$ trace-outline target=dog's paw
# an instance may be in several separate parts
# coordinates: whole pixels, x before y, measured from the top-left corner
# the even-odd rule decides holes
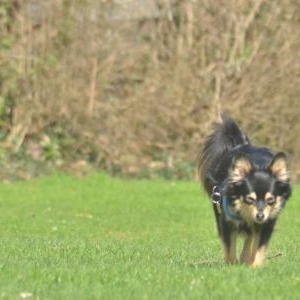
[[[254,262],[250,264],[250,267],[254,269],[258,268],[262,266],[262,262]]]

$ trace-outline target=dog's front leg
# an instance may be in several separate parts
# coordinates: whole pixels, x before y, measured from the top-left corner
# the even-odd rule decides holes
[[[258,267],[263,263],[268,245],[268,243],[271,237],[275,224],[276,220],[273,220],[273,221],[269,223],[264,225],[261,229],[261,230],[257,231],[254,236],[254,240],[253,244],[252,253],[251,267]]]
[[[262,263],[264,259],[267,246],[268,245],[261,245],[260,240],[261,242],[261,232],[256,232],[253,239],[252,251],[251,258],[249,262],[251,267],[255,268],[261,266]]]
[[[253,238],[254,238],[252,234],[250,235],[248,235],[245,239],[242,251],[240,258],[240,262],[243,263],[250,264],[252,261],[252,250]]]
[[[237,232],[235,231],[233,231],[228,228],[227,228],[228,230],[223,237],[225,252],[225,261],[229,264],[233,264],[237,263],[236,250]]]

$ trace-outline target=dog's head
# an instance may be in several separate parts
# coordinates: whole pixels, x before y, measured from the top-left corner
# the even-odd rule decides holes
[[[281,152],[276,154],[268,166],[261,167],[259,166],[255,166],[247,156],[243,155],[238,156],[233,160],[229,174],[229,180],[226,193],[232,206],[234,211],[240,215],[247,223],[251,224],[256,223],[261,224],[266,222],[271,219],[276,219],[279,213],[284,206],[286,201],[291,196],[291,190],[289,173],[287,167],[287,162],[285,154]]]

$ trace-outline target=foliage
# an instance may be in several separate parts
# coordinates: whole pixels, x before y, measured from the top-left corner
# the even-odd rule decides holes
[[[300,170],[296,162],[300,159],[298,132],[300,124],[298,120],[300,86],[299,81],[300,65],[294,62],[299,61],[300,38],[295,29],[299,27],[299,2],[294,0],[272,1],[255,0],[249,1],[145,1],[150,9],[132,9],[131,5],[140,1],[87,1],[58,1],[5,0],[0,2],[0,141],[6,164],[28,165],[13,158],[22,156],[31,165],[60,168],[73,171],[79,165],[83,166],[83,172],[90,167],[124,175],[174,178],[190,178],[195,176],[191,169],[194,165],[198,149],[220,112],[226,110],[236,117],[252,139],[256,143],[289,153],[292,159],[293,179],[299,179]],[[44,142],[48,137],[51,142],[46,147]],[[8,177],[3,169],[1,178]]]

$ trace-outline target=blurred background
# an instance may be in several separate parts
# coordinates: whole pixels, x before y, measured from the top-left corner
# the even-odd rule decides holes
[[[93,170],[103,170],[112,174],[143,178],[196,179],[196,159],[199,148],[221,111],[228,111],[238,121],[254,143],[287,152],[291,159],[291,166],[294,180],[300,180],[300,141],[298,137],[300,130],[299,114],[300,110],[300,2],[296,0],[202,0],[0,0],[0,180],[28,179],[58,169],[82,175]]]

